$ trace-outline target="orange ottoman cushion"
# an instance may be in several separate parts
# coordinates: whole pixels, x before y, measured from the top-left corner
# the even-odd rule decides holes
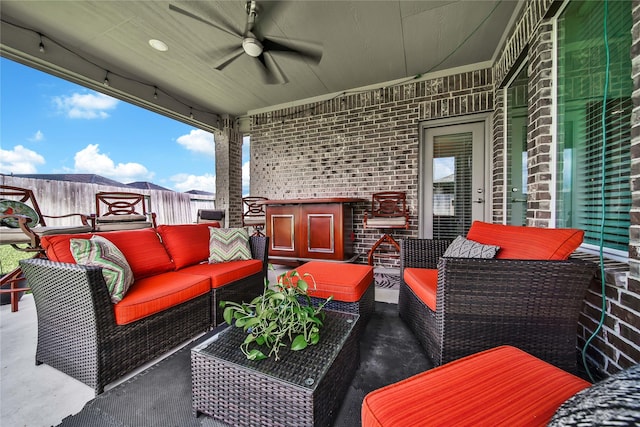
[[[407,426],[411,425],[430,426],[494,426],[498,425],[513,426],[545,426],[562,403],[574,394],[591,385],[585,381],[514,347],[502,346],[462,358],[369,393],[364,399],[361,414],[363,427],[376,426]]]
[[[345,302],[358,302],[373,282],[373,270],[372,266],[343,263],[336,263],[317,261],[310,261],[295,269],[302,278],[307,272],[313,276],[313,280],[310,278],[304,278],[309,285],[309,295],[318,298],[327,298],[332,295],[334,300]],[[316,284],[316,290],[314,287],[314,279]]]

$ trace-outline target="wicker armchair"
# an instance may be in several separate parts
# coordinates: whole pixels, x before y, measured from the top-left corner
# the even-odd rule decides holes
[[[577,324],[585,293],[597,267],[594,263],[581,260],[526,260],[459,258],[441,258],[451,241],[447,240],[407,239],[401,241],[401,282],[399,296],[399,314],[416,336],[435,365],[440,365],[470,354],[500,345],[516,346],[544,360],[570,372],[576,372],[577,350]],[[404,281],[404,270],[409,267],[437,269],[436,312],[431,310]]]

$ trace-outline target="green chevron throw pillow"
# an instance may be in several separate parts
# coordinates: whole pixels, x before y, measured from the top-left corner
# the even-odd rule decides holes
[[[252,258],[249,243],[249,235],[246,228],[219,228],[209,227],[210,233],[209,250],[210,254],[209,259],[210,264],[236,260],[248,260]]]
[[[125,257],[119,249],[109,240],[101,236],[96,235],[89,239],[70,239],[70,246],[71,252],[78,265],[82,265],[97,266],[102,268],[102,273],[113,303],[117,303],[122,300],[134,280],[133,273]]]

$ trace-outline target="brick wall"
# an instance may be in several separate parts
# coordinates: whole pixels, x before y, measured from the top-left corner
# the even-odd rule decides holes
[[[555,170],[553,149],[552,94],[552,53],[553,43],[552,20],[543,18],[554,5],[552,1],[529,1],[496,62],[494,69],[496,80],[496,107],[494,113],[494,167],[493,176],[494,206],[493,221],[501,220],[504,214],[499,203],[504,187],[501,162],[504,148],[502,139],[504,114],[501,86],[508,80],[516,65],[526,56],[529,64],[528,188],[529,196],[527,215],[527,224],[546,227],[552,224],[551,175]],[[638,54],[640,37],[640,3],[636,0],[633,8],[634,22],[632,54],[634,86],[634,113],[632,117],[632,142],[631,146],[633,207],[631,214],[630,245],[630,265],[606,260],[604,269],[606,301],[605,319],[604,326],[588,347],[586,357],[591,371],[596,378],[604,377],[640,361],[640,265],[639,261],[640,235],[640,187],[638,177],[640,173],[640,119],[640,58]],[[580,352],[598,324],[602,311],[602,273],[589,284],[578,326],[578,345]],[[598,263],[597,256],[580,255]]]
[[[228,116],[223,117],[222,130],[214,134],[215,145],[216,177],[216,209],[221,209],[226,211],[226,224],[230,227],[239,227],[242,223],[242,136],[235,126],[235,122]]]
[[[483,69],[390,87],[347,94],[331,100],[265,113],[251,117],[251,194],[276,199],[308,198],[338,196],[355,196],[370,200],[372,193],[391,190],[407,192],[411,221],[411,230],[393,232],[398,237],[417,236],[419,139],[419,123],[430,120],[490,111],[493,105],[493,90],[491,69]],[[355,206],[355,251],[364,254],[380,236],[380,231],[362,228],[363,215],[368,203],[361,203]],[[396,266],[397,260],[382,260],[381,265]]]
[[[493,111],[493,132],[491,181],[492,221],[502,222],[505,214],[502,209],[505,186],[503,170],[504,148],[504,101],[501,89],[528,52],[530,82],[529,125],[528,129],[529,181],[528,225],[549,226],[552,222],[551,175],[554,171],[552,133],[552,30],[549,12],[560,3],[549,0],[531,0],[522,8],[520,17],[510,32],[493,68],[419,81],[412,81],[392,87],[342,95],[334,99],[251,116],[251,194],[274,198],[297,198],[331,196],[355,196],[367,198],[375,191],[398,190],[407,192],[411,213],[411,230],[395,233],[400,236],[417,236],[419,124],[430,120]],[[628,265],[607,262],[605,271],[607,302],[605,326],[589,348],[588,358],[597,376],[607,375],[640,361],[640,58],[640,2],[635,0],[632,58],[634,84],[632,126],[632,175],[633,206],[631,218],[630,271],[627,280]],[[600,281],[596,278],[590,286],[579,322],[579,343],[580,349],[600,318]],[[355,228],[357,252],[365,253],[380,233],[361,228],[365,203],[356,206]]]

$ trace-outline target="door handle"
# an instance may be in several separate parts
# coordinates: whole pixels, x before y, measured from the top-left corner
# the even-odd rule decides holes
[[[527,201],[527,199],[525,198],[512,198],[511,201],[512,202],[526,203]]]
[[[484,199],[482,198],[477,198],[477,199],[472,202],[474,203],[484,203]]]

